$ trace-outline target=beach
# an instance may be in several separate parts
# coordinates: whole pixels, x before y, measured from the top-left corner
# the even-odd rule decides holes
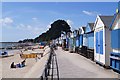
[[[2,62],[2,67],[0,64],[0,68],[3,70],[0,70],[0,71],[2,74],[2,78],[26,78],[24,77],[28,75],[27,74],[31,72],[29,72],[35,65],[35,64],[39,65],[39,60],[40,62],[42,58],[39,54],[38,56],[40,58],[36,60],[35,58],[27,58],[26,61],[26,66],[21,68],[15,68],[11,69],[10,66],[13,61],[16,65],[17,64],[23,61],[24,60],[26,59],[22,59],[20,56],[21,52],[21,50],[12,50],[14,51],[10,51],[9,53],[11,56],[3,58],[0,58],[0,62]],[[47,54],[48,53],[50,49],[47,47],[48,49],[43,50],[45,49],[37,49],[37,48],[33,50],[35,51],[30,50],[22,52],[25,54],[34,53],[39,53],[37,52],[41,53],[45,53],[43,55]],[[35,45],[34,47],[36,47]]]

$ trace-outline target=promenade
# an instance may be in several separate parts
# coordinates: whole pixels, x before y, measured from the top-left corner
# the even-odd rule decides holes
[[[106,69],[101,66],[100,66],[94,62],[76,53],[70,53],[67,51],[62,50],[59,46],[58,50],[55,50],[55,51],[57,58],[58,65],[59,71],[59,77],[62,78],[118,78],[118,73],[117,73],[110,69]]]

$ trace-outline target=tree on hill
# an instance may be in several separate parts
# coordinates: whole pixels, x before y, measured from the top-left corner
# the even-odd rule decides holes
[[[33,42],[38,42],[45,41],[49,41],[53,39],[59,38],[61,36],[61,32],[64,31],[65,33],[70,32],[71,32],[70,27],[68,24],[65,20],[58,20],[56,21],[51,24],[51,28],[49,28],[49,30],[44,33],[43,33],[34,39]]]
[[[53,39],[59,38],[61,36],[61,32],[64,31],[66,33],[71,31],[70,28],[70,27],[66,21],[64,20],[58,20],[56,21],[51,24],[51,28],[49,28],[49,30],[45,33],[41,34],[39,37],[35,38],[34,42],[35,41],[36,42],[45,41],[49,41]]]

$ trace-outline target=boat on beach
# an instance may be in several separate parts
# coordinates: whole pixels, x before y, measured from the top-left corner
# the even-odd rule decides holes
[[[7,51],[3,51],[1,52],[0,53],[0,57],[7,57],[8,56],[8,52]]]

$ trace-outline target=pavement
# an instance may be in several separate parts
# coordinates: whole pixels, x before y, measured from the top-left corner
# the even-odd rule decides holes
[[[55,50],[56,56],[57,54],[57,59],[59,71],[59,77],[62,78],[118,78],[118,73],[117,73],[110,69],[106,69],[92,61],[76,53],[70,53],[67,51],[63,51],[59,46],[58,50]]]

